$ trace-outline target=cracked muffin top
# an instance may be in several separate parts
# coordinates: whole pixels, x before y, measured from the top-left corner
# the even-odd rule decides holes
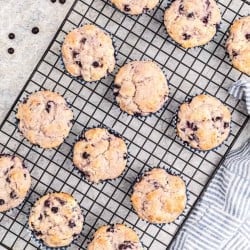
[[[172,39],[185,48],[190,48],[207,44],[215,35],[218,27],[221,21],[221,16],[219,8],[214,0],[175,0],[165,12],[164,18],[164,22],[168,33]]]
[[[94,128],[86,131],[83,136],[75,145],[73,151],[73,162],[76,167],[82,172],[89,181],[97,183],[101,181],[110,179],[114,179],[121,175],[124,170],[126,166],[127,160],[127,148],[126,144],[123,139],[115,134],[110,133],[107,129],[103,128]]]
[[[62,56],[66,70],[73,76],[80,77],[84,80],[88,82],[97,81],[104,77],[109,73],[113,72],[115,65],[115,51],[111,37],[108,34],[98,27],[92,24],[87,24],[83,26],[72,31],[66,36],[62,46]]]
[[[245,16],[247,17],[243,17],[240,19],[236,20],[230,28],[230,33],[228,39],[226,43],[226,48],[232,62],[233,66],[244,73],[245,73],[250,76],[250,16]]]
[[[192,147],[196,149],[203,150],[209,150],[215,148],[221,144],[225,140],[226,140],[230,132],[230,128],[231,116],[229,109],[216,98],[208,95],[198,95],[189,102],[183,103],[180,107],[178,114],[177,129],[177,133],[180,138],[187,143]]]
[[[115,78],[114,85],[114,93],[116,97],[116,100],[121,109],[131,115],[135,115],[146,116],[152,113],[154,113],[160,110],[164,104],[168,97],[169,91],[168,84],[166,79],[161,69],[157,65],[157,64],[151,61],[133,61],[121,67]]]
[[[21,132],[25,138],[29,140],[33,144],[38,145],[43,148],[53,148],[59,146],[64,140],[68,135],[72,126],[73,113],[68,106],[64,98],[57,93],[45,90],[47,91],[39,91],[32,94],[26,99],[23,103],[19,104],[17,113],[16,118],[19,120],[18,127]]]

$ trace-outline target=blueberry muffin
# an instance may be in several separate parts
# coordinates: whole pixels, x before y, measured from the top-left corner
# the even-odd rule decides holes
[[[139,250],[143,250],[142,246],[138,237],[135,231],[122,224],[117,224],[115,225],[107,226],[103,226],[98,229],[94,234],[93,240],[91,242],[88,246],[87,250]]]
[[[230,132],[230,127],[231,115],[229,109],[224,105],[216,98],[208,95],[198,95],[189,102],[184,103],[180,106],[178,114],[177,129],[177,134],[181,139],[189,144],[193,148],[200,150],[209,150],[215,148],[221,144],[225,140],[226,140]]]
[[[221,16],[220,11],[215,1],[216,0],[175,0],[165,12],[164,18],[164,22],[168,33],[172,39],[185,48],[190,48],[207,44],[214,36],[221,21]]]
[[[76,200],[70,195],[66,193],[52,193],[44,196],[39,199],[32,208],[30,213],[29,220],[29,226],[32,231],[37,238],[43,242],[43,244],[49,247],[64,247],[70,245],[73,240],[81,233],[83,226],[83,221],[84,221],[81,209]]]
[[[245,73],[250,76],[250,16],[246,16],[238,20],[236,20],[230,28],[230,32],[229,37],[226,43],[226,48],[232,62],[233,66],[244,73]]]
[[[141,1],[135,0],[111,0],[111,4],[112,3],[121,11],[128,14],[133,15],[137,15],[141,14],[146,11],[150,10],[156,7],[156,6],[159,2],[159,0],[139,0]]]
[[[115,50],[110,36],[97,26],[91,24],[87,24],[79,28],[75,29],[68,34],[65,39],[62,46],[62,56],[64,64],[66,69],[71,75],[77,77],[81,77],[85,81],[91,82],[99,80],[114,70],[115,64]]]
[[[114,93],[116,97],[116,100],[121,109],[131,115],[147,116],[160,110],[168,98],[169,90],[167,81],[161,69],[157,65],[156,63],[149,61],[133,61],[123,66],[118,72],[115,78],[114,85]]]
[[[115,134],[110,133],[107,129],[103,128],[94,128],[90,129],[84,133],[82,138],[75,144],[73,151],[73,160],[74,164],[85,176],[89,181],[97,183],[101,181],[110,179],[114,179],[121,175],[124,170],[126,166],[127,160],[127,148],[126,144],[123,139]]]
[[[15,156],[7,155],[0,155],[0,213],[16,207],[22,203],[28,192],[30,188],[31,184],[31,178],[28,169],[24,166],[23,161],[19,158]]]
[[[39,91],[32,94],[22,103],[18,107],[17,115],[16,116],[19,121],[18,127],[21,132],[25,138],[29,140],[33,144],[38,145],[43,148],[53,148],[59,146],[64,140],[68,135],[72,126],[73,113],[68,106],[64,98],[58,94],[54,92],[48,91]]]
[[[169,174],[166,170],[158,168],[153,168],[153,169],[145,173],[141,179],[137,182],[133,188],[133,193],[131,197],[131,200],[133,207],[140,218],[151,223],[168,223],[172,222],[184,211],[186,204],[187,199],[186,194],[186,187],[184,182],[181,177]]]

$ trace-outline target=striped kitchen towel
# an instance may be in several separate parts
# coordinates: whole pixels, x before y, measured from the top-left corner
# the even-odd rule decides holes
[[[218,250],[222,249],[229,250],[250,250],[250,139],[238,150],[230,153],[209,184],[206,190],[192,212],[170,248],[172,250]]]
[[[239,99],[244,99],[246,103],[246,106],[248,114],[250,115],[250,80],[242,79],[241,79],[232,84],[233,85],[229,88],[228,92],[236,98]]]

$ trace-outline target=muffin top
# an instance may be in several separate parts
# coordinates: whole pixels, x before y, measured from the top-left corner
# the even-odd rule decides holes
[[[220,102],[217,98],[207,95],[198,95],[189,102],[187,102],[181,105],[178,114],[177,129],[177,133],[180,138],[184,141],[188,143],[192,147],[201,150],[209,150],[214,148],[221,144],[225,140],[226,140],[230,132],[230,126],[231,116],[230,112],[226,106]]]
[[[68,34],[65,39],[62,46],[62,55],[64,63],[66,69],[71,75],[76,77],[80,77],[84,80],[90,82],[99,80],[114,70],[115,64],[115,50],[111,38],[108,34],[98,27],[91,24],[87,24],[79,28],[75,29]]]
[[[175,0],[165,12],[164,18],[164,22],[168,33],[172,39],[185,48],[190,48],[203,45],[209,42],[213,38],[216,33],[217,27],[221,21],[221,16],[219,8],[214,0]]]
[[[64,98],[57,93],[45,90],[47,91],[39,91],[32,94],[22,103],[19,104],[17,114],[16,116],[19,121],[18,127],[21,132],[25,138],[29,140],[33,144],[38,145],[43,148],[53,148],[59,146],[64,140],[68,135],[72,126],[73,113],[68,106]]]
[[[184,211],[187,199],[186,194],[186,187],[184,182],[181,177],[169,174],[166,170],[158,168],[153,168],[153,169],[145,173],[141,179],[135,185],[133,189],[133,193],[131,197],[132,204],[136,212],[140,218],[147,221],[151,223],[169,223],[174,221]]]
[[[66,193],[52,193],[44,196],[37,200],[31,210],[29,218],[29,226],[30,228],[38,239],[42,240],[45,245],[51,247],[61,247],[68,246],[74,239],[82,230],[83,226],[83,217],[81,209],[76,200],[70,195]]]

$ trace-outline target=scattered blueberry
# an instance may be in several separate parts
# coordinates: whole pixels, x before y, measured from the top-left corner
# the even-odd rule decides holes
[[[246,38],[249,42],[250,40],[250,33],[249,33],[245,35]]]
[[[59,3],[64,4],[66,1],[67,0],[59,0]]]
[[[15,38],[15,34],[13,33],[9,33],[9,36],[8,34],[9,39],[14,39]]]
[[[9,54],[14,54],[14,50],[15,52],[14,48],[9,48],[8,51]]]
[[[52,3],[55,3],[57,1],[55,0],[51,0]]]
[[[34,34],[38,34],[39,32],[39,28],[37,27],[33,27],[32,30],[33,35]]]
[[[0,199],[0,205],[4,205],[5,204],[5,200],[4,199]]]

